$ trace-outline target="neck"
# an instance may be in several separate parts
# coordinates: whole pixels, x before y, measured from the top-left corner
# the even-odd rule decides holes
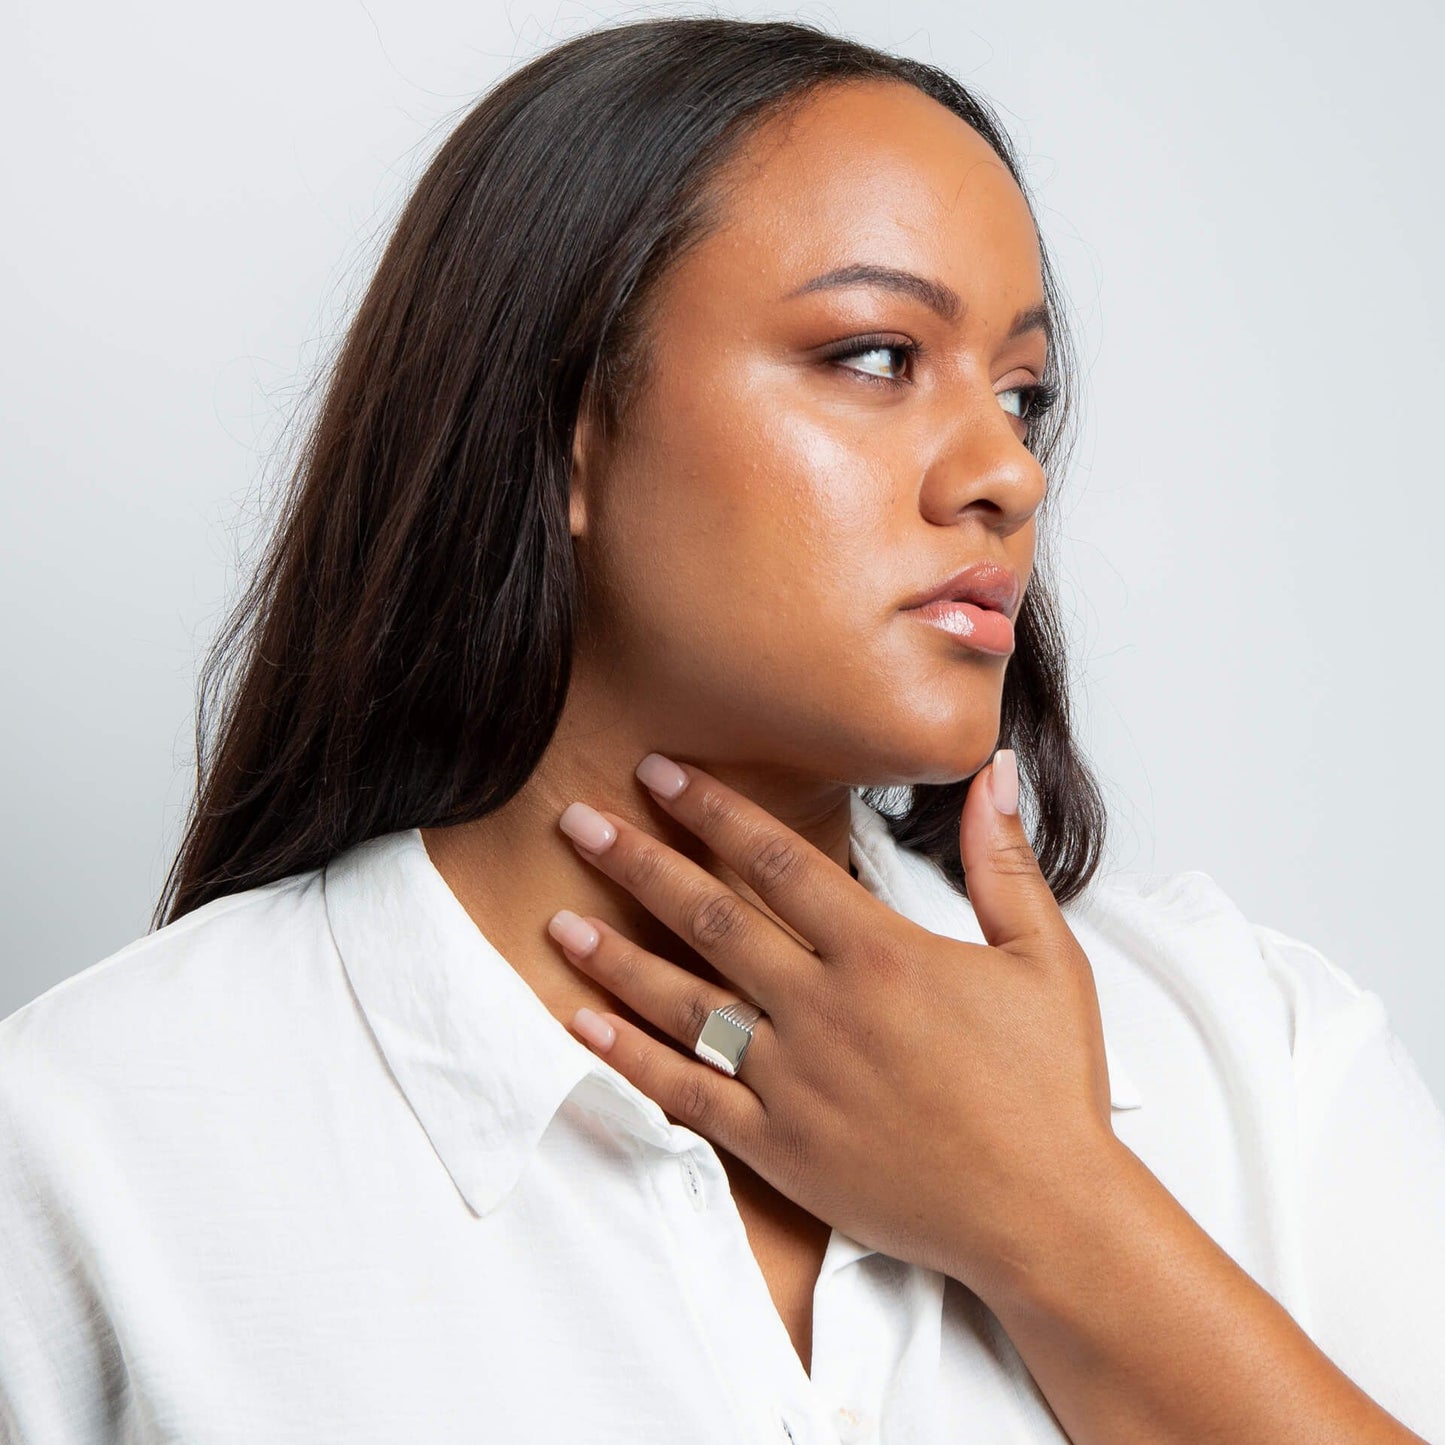
[[[581,801],[635,824],[775,918],[760,898],[693,834],[666,815],[632,773],[636,764],[650,749],[701,768],[752,801],[844,868],[849,868],[850,790],[769,767],[720,764],[631,738],[598,745],[595,735],[571,745],[556,738],[522,790],[500,809],[479,820],[450,827],[421,829],[430,859],[484,936],[566,1028],[580,1005],[616,1013],[661,1039],[662,1033],[573,966],[547,932],[547,921],[561,907],[600,919],[637,945],[726,988],[733,986],[622,887],[579,855],[556,821],[572,801]]]

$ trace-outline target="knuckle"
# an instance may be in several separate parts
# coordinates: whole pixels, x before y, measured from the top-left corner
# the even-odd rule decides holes
[[[676,1017],[676,1036],[690,1046],[696,1043],[712,1011],[710,1004],[699,994],[694,992],[689,994],[678,1003]]]
[[[748,881],[759,893],[764,895],[783,884],[801,868],[803,860],[797,846],[784,837],[769,836],[755,849],[748,863]]]
[[[1059,947],[1054,939],[1042,934],[1036,934],[1020,941],[1019,950],[1013,955],[1021,962],[1035,971],[1042,980],[1058,991],[1057,996],[1075,1006],[1084,1001],[1095,986],[1092,966],[1080,950]]]
[[[646,977],[645,971],[651,960],[649,955],[635,945],[625,942],[610,952],[606,967],[608,979],[625,995],[632,996],[635,985]]]
[[[805,1133],[799,1124],[792,1120],[769,1118],[770,1150],[777,1174],[785,1182],[801,1180],[807,1176],[807,1164],[808,1152]]]
[[[696,801],[696,813],[699,831],[706,835],[718,829],[727,819],[730,813],[730,805],[725,796],[714,787],[706,787]]]
[[[1092,994],[1097,988],[1092,962],[1082,948],[1071,948],[1064,950],[1063,967],[1066,974],[1084,994]]]
[[[621,871],[621,881],[632,891],[645,889],[659,880],[663,872],[664,862],[662,852],[654,845],[643,842],[628,850]]]
[[[695,1069],[689,1070],[687,1076],[679,1089],[676,1101],[676,1112],[691,1125],[703,1124],[709,1119],[713,1111],[714,1091],[717,1081],[712,1077],[709,1065],[701,1064]]]
[[[1018,878],[1037,877],[1040,871],[1037,858],[1030,844],[1025,841],[1013,841],[1001,845],[994,856],[993,866],[1001,875]]]
[[[629,1071],[634,1083],[645,1093],[655,1098],[661,1099],[666,1097],[662,1090],[664,1077],[652,1050],[644,1049],[638,1053]]]
[[[710,949],[715,948],[739,930],[743,924],[743,902],[737,894],[724,893],[706,898],[692,913],[687,923],[689,943],[698,951],[705,953]]]
[[[912,951],[901,942],[890,937],[885,937],[873,942],[870,951],[870,970],[879,981],[886,980],[892,987],[910,978],[917,968],[917,961]]]

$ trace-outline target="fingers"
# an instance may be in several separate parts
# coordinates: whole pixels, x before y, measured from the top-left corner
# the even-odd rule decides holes
[[[549,921],[548,930],[574,965],[601,984],[611,995],[662,1030],[691,1054],[711,1011],[738,1002],[738,996],[703,980],[687,970],[644,949],[596,917],[581,918],[569,910],[561,910]],[[753,1027],[754,1033],[734,1083],[740,1080],[759,1093],[767,1093],[769,1065],[776,1062],[775,1041],[766,1013]],[[591,948],[577,947],[589,928],[595,943]],[[699,1067],[716,1073],[712,1066],[693,1056]]]
[[[758,1158],[758,1142],[765,1136],[766,1112],[757,1095],[738,1078],[731,1078],[701,1060],[686,1057],[614,1013],[597,1015],[614,1029],[613,1043],[601,1048],[573,1025],[583,1041],[679,1122],[748,1162]],[[741,1073],[746,1074],[754,1062],[753,1052],[761,1041],[755,1037],[743,1061]]]
[[[1018,776],[1014,750],[998,750],[989,764],[974,774],[960,818],[960,849],[970,900],[988,945],[1020,954],[1034,952],[1070,931],[1037,859],[1018,812]]]
[[[728,885],[651,834],[610,813],[601,814],[581,803],[572,803],[558,820],[582,856],[626,889],[672,931],[742,992],[769,1012],[776,1005],[778,990],[797,978],[799,966],[817,967],[816,957]]]
[[[874,899],[846,870],[755,803],[698,768],[681,765],[652,752],[640,762],[635,772],[662,808],[699,837],[795,932],[810,942],[819,955],[836,954],[864,923],[863,913],[877,907]]]

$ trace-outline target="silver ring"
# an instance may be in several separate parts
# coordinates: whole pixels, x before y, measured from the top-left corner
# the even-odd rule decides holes
[[[740,1002],[712,1010],[694,1047],[695,1055],[730,1076],[736,1076],[753,1036],[753,1026],[762,1015],[762,1010],[756,1006]]]

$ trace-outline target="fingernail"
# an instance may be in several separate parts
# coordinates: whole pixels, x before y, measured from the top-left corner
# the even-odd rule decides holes
[[[610,1048],[615,1039],[615,1028],[590,1008],[580,1007],[574,1016],[573,1027],[589,1045],[600,1051],[605,1051]]]
[[[598,932],[594,927],[570,910],[562,909],[553,915],[548,924],[549,933],[571,952],[581,956],[587,956],[595,950],[600,940]]]
[[[573,802],[562,813],[559,822],[561,828],[581,846],[593,852],[602,852],[616,840],[616,829],[594,809],[581,802]]]
[[[677,765],[661,755],[654,752],[646,755],[635,769],[636,776],[652,791],[667,799],[674,799],[687,786],[687,776]]]
[[[1018,814],[1018,777],[1015,751],[1009,749],[995,751],[990,777],[990,787],[995,807],[999,813],[1009,815]]]

